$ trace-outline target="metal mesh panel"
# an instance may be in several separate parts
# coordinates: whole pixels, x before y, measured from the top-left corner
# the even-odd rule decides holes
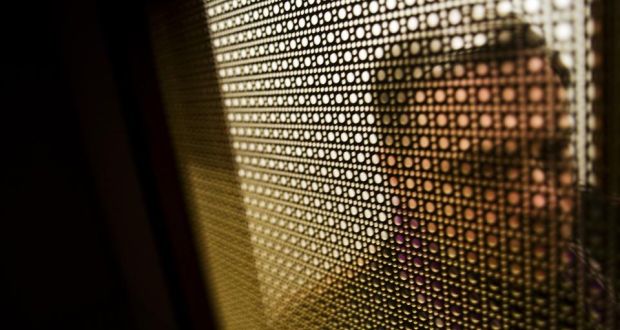
[[[615,220],[606,218],[601,175],[601,55],[596,48],[601,29],[592,0],[492,0],[278,1],[190,1],[153,7],[153,38],[163,94],[193,220],[194,231],[223,327],[234,329],[562,329],[616,328],[617,317],[614,244]]]

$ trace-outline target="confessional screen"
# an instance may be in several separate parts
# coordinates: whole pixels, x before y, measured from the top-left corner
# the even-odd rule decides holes
[[[181,1],[153,6],[150,21],[159,79],[197,249],[219,323],[226,329],[619,329],[620,265],[617,252],[620,223],[616,215],[613,139],[615,118],[605,101],[605,32],[603,26],[605,3],[595,0],[295,0],[219,0],[211,1]]]

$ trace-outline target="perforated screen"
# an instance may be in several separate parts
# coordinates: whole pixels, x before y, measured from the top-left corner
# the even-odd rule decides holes
[[[616,220],[608,214],[601,169],[603,154],[601,73],[602,69],[600,4],[589,0],[457,0],[303,1],[223,0],[203,3],[188,1],[154,7],[152,26],[161,84],[203,265],[222,327],[233,329],[610,329],[619,328],[617,297]]]

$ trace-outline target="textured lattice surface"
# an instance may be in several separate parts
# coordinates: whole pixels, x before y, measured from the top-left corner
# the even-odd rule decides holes
[[[482,0],[288,1],[223,1],[166,5],[153,9],[153,36],[162,87],[195,230],[222,325],[234,329],[579,329],[616,328],[614,280],[613,226],[601,214],[589,215],[584,191],[598,191],[597,113],[600,94],[597,78],[601,57],[594,46],[601,27],[588,0]]]

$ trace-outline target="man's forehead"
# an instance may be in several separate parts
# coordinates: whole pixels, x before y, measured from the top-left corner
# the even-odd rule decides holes
[[[379,0],[355,5],[351,14],[343,13],[343,19],[355,19],[357,15],[364,13],[372,18],[374,23],[368,23],[370,32],[377,35],[376,45],[383,43],[394,44],[401,40],[410,40],[412,56],[424,55],[431,61],[435,58],[447,55],[463,59],[472,59],[479,56],[516,55],[519,51],[539,47],[564,80],[573,66],[575,49],[566,44],[574,39],[577,31],[582,29],[577,22],[582,22],[587,13],[574,9],[585,5],[584,0],[521,0],[477,1],[451,0],[440,1],[418,0]],[[393,41],[381,41],[383,28],[397,34]],[[444,38],[452,38],[447,42],[440,42],[436,34],[442,34]],[[417,52],[416,48],[428,50]]]

